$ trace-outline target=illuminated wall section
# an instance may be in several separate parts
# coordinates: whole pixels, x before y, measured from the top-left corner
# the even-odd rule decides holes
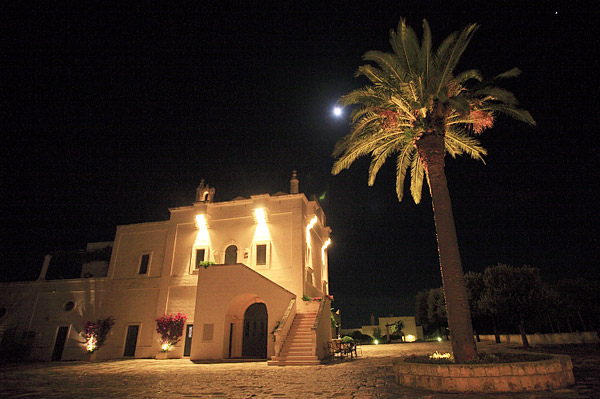
[[[190,267],[191,271],[198,269],[200,262],[211,260],[210,247],[210,238],[208,228],[207,215],[203,214],[198,214],[195,218],[195,225],[197,229],[197,234],[193,246]]]
[[[194,245],[194,246],[203,245],[210,245],[210,239],[208,231],[208,224],[206,219],[206,215],[202,214],[198,214],[200,215],[196,215],[195,221],[196,227],[198,231]]]
[[[260,268],[269,268],[271,263],[271,234],[268,225],[267,215],[264,208],[256,208],[254,211],[254,216],[256,227],[252,242],[252,256],[251,265]]]
[[[306,263],[305,261],[306,267],[306,279],[309,284],[314,285],[314,271],[312,262],[312,258],[313,254],[312,255],[311,240],[311,231],[313,227],[317,221],[317,216],[313,216],[313,218],[309,222],[306,227]]]
[[[265,211],[263,208],[256,208],[254,211],[254,216],[256,224],[256,228],[255,233],[253,238],[253,242],[271,240],[271,235],[267,223],[267,219]]]

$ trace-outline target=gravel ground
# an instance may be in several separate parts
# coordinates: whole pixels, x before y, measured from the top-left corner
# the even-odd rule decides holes
[[[574,386],[558,390],[518,394],[443,394],[400,387],[395,384],[391,365],[393,358],[414,354],[429,354],[435,351],[449,351],[449,343],[437,343],[420,343],[362,346],[362,355],[359,359],[329,365],[274,367],[262,362],[195,364],[186,359],[157,360],[143,359],[88,362],[60,362],[5,365],[0,368],[0,396],[14,398],[254,398],[431,398],[447,399],[470,398],[476,399],[537,398],[600,398],[600,345],[570,345],[539,349],[546,352],[572,355],[576,382]],[[479,343],[480,350],[512,350],[513,348],[503,344]]]

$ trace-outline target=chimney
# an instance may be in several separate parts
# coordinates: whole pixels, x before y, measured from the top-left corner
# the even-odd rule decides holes
[[[295,170],[294,169],[292,177],[290,181],[290,194],[298,194],[299,182],[297,178],[297,171]]]

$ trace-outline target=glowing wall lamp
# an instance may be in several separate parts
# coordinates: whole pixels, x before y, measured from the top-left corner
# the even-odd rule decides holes
[[[207,226],[206,218],[204,214],[200,214],[195,216],[195,223],[196,229],[203,230],[201,229],[205,229],[209,226]]]
[[[254,215],[256,223],[259,224],[266,224],[267,220],[266,214],[263,208],[256,208],[254,211]]]
[[[270,240],[271,238],[268,226],[267,225],[267,214],[263,208],[256,208],[254,211],[254,218],[257,225],[253,239],[253,241],[257,241]]]
[[[208,226],[207,219],[205,214],[199,214],[195,216],[195,226],[198,231],[194,245],[209,243],[209,239]]]

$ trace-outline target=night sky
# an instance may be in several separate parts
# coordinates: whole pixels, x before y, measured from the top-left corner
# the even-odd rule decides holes
[[[362,159],[338,176],[330,176],[334,143],[349,132],[348,110],[342,118],[332,116],[332,107],[340,96],[367,83],[366,79],[352,77],[367,50],[392,51],[388,43],[389,31],[404,16],[420,36],[423,17],[431,23],[435,46],[450,33],[473,21],[481,25],[456,71],[477,68],[488,78],[516,66],[524,71],[520,77],[504,82],[537,121],[536,128],[503,117],[479,138],[487,150],[486,165],[468,158],[447,159],[447,171],[464,269],[480,271],[498,262],[539,267],[546,281],[567,277],[599,278],[598,243],[598,148],[593,138],[598,134],[599,64],[597,37],[593,33],[598,15],[572,2],[515,2],[379,1],[360,7],[351,2],[247,2],[246,7],[225,2],[181,8],[142,5],[116,8],[104,4],[72,7],[3,5],[0,13],[1,45],[2,196],[0,250],[0,280],[36,278],[44,253],[60,249],[83,249],[87,242],[113,240],[117,225],[168,219],[168,208],[193,204],[195,188],[203,177],[216,191],[216,201],[288,190],[292,170],[297,169],[302,193],[319,195],[333,233],[329,250],[330,288],[347,328],[369,323],[369,315],[414,315],[414,297],[419,290],[441,286],[430,196],[416,206],[408,194],[400,204],[395,196],[395,170],[393,158],[381,170],[373,188],[367,186],[368,158]]]

